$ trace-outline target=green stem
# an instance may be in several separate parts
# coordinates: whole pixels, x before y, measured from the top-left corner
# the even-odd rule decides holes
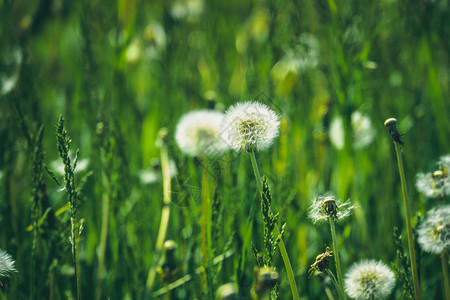
[[[401,181],[403,200],[405,209],[407,230],[408,244],[410,255],[411,267],[414,286],[415,296],[416,300],[420,300],[421,298],[420,288],[416,262],[415,250],[414,245],[409,205],[407,191],[405,175],[403,164],[402,157],[400,149],[398,142],[394,141],[394,144],[398,163],[398,167]]]
[[[76,299],[79,300],[81,299],[81,282],[79,268],[77,250],[77,240],[78,238],[76,226],[76,218],[73,214],[70,219],[71,221],[71,225],[72,245],[72,251],[74,264],[75,276],[76,285],[77,297]],[[71,207],[72,211],[73,211],[74,207]]]
[[[450,289],[448,275],[447,264],[447,260],[446,256],[447,252],[445,250],[444,252],[441,256],[441,259],[444,285],[446,298],[448,300],[450,300]]]
[[[159,262],[164,242],[166,237],[167,231],[170,215],[171,193],[171,180],[169,160],[168,152],[166,143],[162,140],[160,154],[161,158],[161,164],[163,179],[163,205],[159,229],[155,248],[155,252],[152,266],[149,271],[146,284],[146,294],[149,294],[153,285],[155,279],[157,266]]]
[[[104,268],[105,256],[107,240],[108,233],[109,211],[109,206],[110,198],[108,193],[109,189],[109,180],[104,170],[102,173],[103,190],[102,199],[102,216],[100,244],[100,249],[98,266],[97,279],[96,299],[99,300],[101,297],[101,292],[104,275]],[[103,163],[105,163],[104,153],[101,153]]]
[[[333,249],[336,267],[336,271],[338,279],[339,286],[342,292],[343,290],[343,284],[342,273],[339,255],[337,242],[335,224],[334,220],[331,216],[329,219],[333,244]],[[345,295],[341,295],[341,299],[345,299]]]
[[[295,277],[293,270],[283,239],[281,237],[279,245],[279,248],[286,270],[292,294],[294,300],[298,300],[299,296],[298,289],[296,284]],[[260,175],[259,170],[254,151],[249,152],[254,173],[258,188],[259,192],[262,193],[262,180]],[[274,231],[276,236],[280,236],[280,231],[277,224],[275,224]]]
[[[345,299],[345,296],[342,289],[341,288],[332,272],[328,269],[326,269],[326,273],[328,274],[332,281],[334,285],[338,292],[341,299]]]
[[[210,232],[209,228],[210,222],[209,213],[211,204],[210,203],[209,193],[208,170],[208,162],[206,157],[203,160],[202,193],[202,205],[201,209],[202,217],[201,221],[202,243],[202,252],[205,276],[205,281],[207,286],[210,299],[214,299],[214,292],[213,283],[209,259],[210,258],[211,240]]]

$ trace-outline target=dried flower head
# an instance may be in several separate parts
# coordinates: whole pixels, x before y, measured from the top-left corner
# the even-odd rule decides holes
[[[227,145],[232,149],[236,151],[244,151],[248,152],[264,150],[268,148],[272,144],[274,139],[278,136],[280,121],[278,115],[266,105],[256,102],[242,102],[231,107],[227,110],[222,127],[222,137]]]
[[[446,155],[441,157],[437,164],[439,168],[433,172],[423,173],[418,173],[416,181],[416,187],[418,191],[427,197],[432,198],[442,198],[446,196],[450,195],[450,178],[449,174],[450,166],[450,155]]]
[[[13,257],[5,251],[1,249],[0,250],[0,277],[8,277],[12,274],[10,273],[16,272],[16,270],[14,265],[15,261],[11,258]]]
[[[319,196],[314,199],[309,209],[309,216],[313,221],[315,223],[319,223],[328,220],[330,217],[337,221],[347,217],[351,215],[353,210],[357,205],[353,204],[348,200],[344,202],[334,196],[336,195],[329,193],[322,196]]]
[[[391,293],[393,288],[395,285],[395,278],[394,274],[386,265],[379,261],[371,260],[366,260],[353,264],[346,275],[345,284],[345,290],[351,299],[384,299]]]
[[[315,262],[310,266],[310,270],[308,272],[310,277],[317,269],[317,271],[322,272],[326,271],[329,267],[329,263],[328,259],[333,256],[333,251],[328,247],[326,247],[326,251],[323,253],[319,254],[316,258]]]
[[[442,254],[446,250],[450,250],[450,205],[447,205],[435,208],[428,211],[424,219],[420,224],[418,230],[418,242],[424,251],[431,253],[438,254]]]
[[[183,116],[178,123],[175,135],[175,139],[181,151],[187,155],[192,156],[197,156],[202,155],[209,156],[218,156],[222,154],[227,150],[226,146],[220,137],[221,124],[223,123],[224,114],[220,112],[209,110],[196,110],[188,113]]]

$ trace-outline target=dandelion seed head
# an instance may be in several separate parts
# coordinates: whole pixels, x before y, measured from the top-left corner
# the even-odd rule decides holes
[[[209,157],[223,154],[227,150],[225,143],[221,140],[220,135],[221,126],[224,116],[224,114],[220,112],[209,110],[196,110],[188,113],[183,116],[178,123],[175,135],[175,139],[181,151],[187,155],[194,156],[205,155]]]
[[[435,208],[428,211],[424,219],[420,224],[418,230],[418,242],[424,251],[431,253],[438,254],[442,254],[446,250],[450,250],[450,205],[447,205]]]
[[[0,249],[0,277],[6,277],[10,276],[10,274],[16,271],[15,266],[14,267],[15,262],[12,257],[12,256],[2,249]]]
[[[310,219],[314,222],[314,224],[326,221],[330,218],[332,218],[337,221],[344,219],[352,214],[354,209],[357,205],[352,203],[348,200],[344,202],[341,200],[336,198],[334,194],[330,193],[326,193],[328,194],[317,196],[313,201],[309,209],[309,214]]]
[[[391,292],[395,285],[395,278],[394,274],[386,265],[379,261],[373,260],[366,260],[353,264],[346,275],[345,282],[345,290],[351,299],[385,299]]]
[[[280,120],[278,115],[266,105],[254,101],[239,103],[229,108],[226,113],[222,127],[222,137],[226,144],[232,149],[238,152],[243,151],[249,152],[254,151],[261,151],[267,149],[278,135],[279,131]]]
[[[365,115],[358,111],[354,111],[351,116],[351,124],[353,132],[353,147],[356,149],[360,149],[365,147],[369,145],[374,139],[376,132],[369,117]],[[330,141],[334,147],[340,150],[344,148],[345,140],[345,133],[343,121],[341,117],[335,117],[332,121],[330,125],[329,132]]]
[[[433,172],[422,173],[418,173],[416,179],[416,186],[417,190],[425,196],[429,198],[441,198],[450,195],[450,178],[449,174],[450,166],[450,155],[446,155],[441,157],[437,164],[439,169]]]

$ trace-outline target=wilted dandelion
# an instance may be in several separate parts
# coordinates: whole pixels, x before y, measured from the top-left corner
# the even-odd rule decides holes
[[[240,151],[253,152],[267,149],[272,144],[274,139],[278,136],[280,123],[279,116],[267,106],[257,102],[252,101],[239,103],[229,108],[226,113],[222,127],[222,137],[227,145],[232,149],[239,152]]]
[[[353,265],[349,270],[346,276],[345,283],[345,292],[353,299],[385,299],[391,292],[395,285],[395,279],[394,274],[386,265],[379,261],[371,260],[364,260]]]
[[[14,267],[15,262],[10,254],[8,254],[5,250],[1,249],[0,250],[0,277],[8,277],[12,274],[10,273],[16,272],[15,265]]]
[[[360,149],[365,147],[369,145],[373,140],[375,136],[375,130],[372,125],[371,121],[369,117],[363,114],[358,111],[354,111],[351,116],[351,125],[353,132],[353,147],[356,149]],[[329,130],[329,134],[330,140],[334,147],[338,149],[343,149],[345,141],[345,133],[344,128],[343,121],[341,117],[335,117],[332,121]]]
[[[441,157],[437,164],[439,169],[434,171],[435,172],[421,173],[417,174],[416,185],[417,190],[421,193],[427,197],[432,198],[442,198],[446,196],[450,195],[450,178],[448,173],[450,169],[450,155],[446,155]]]
[[[309,209],[309,216],[311,220],[315,223],[319,223],[325,221],[330,219],[328,218],[333,218],[333,220],[338,221],[343,219],[351,215],[356,205],[352,203],[348,200],[344,202],[341,200],[336,198],[333,194],[330,193],[325,195],[316,197],[313,202]]]
[[[195,110],[184,115],[180,120],[176,128],[175,139],[181,151],[187,155],[192,156],[206,155],[207,156],[217,156],[222,154],[227,150],[226,146],[220,137],[221,129],[221,125],[224,118],[224,114],[220,112],[209,110]]]
[[[418,242],[424,251],[431,253],[438,254],[442,254],[446,250],[450,250],[450,205],[434,208],[427,212],[424,220],[420,223],[418,231]]]

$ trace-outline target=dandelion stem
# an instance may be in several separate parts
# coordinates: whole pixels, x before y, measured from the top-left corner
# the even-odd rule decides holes
[[[446,299],[449,300],[450,300],[450,289],[448,276],[447,263],[447,251],[444,251],[444,252],[441,256],[442,270],[443,274],[444,284]]]
[[[411,267],[415,294],[416,300],[421,300],[420,288],[417,269],[416,264],[416,260],[412,229],[410,215],[410,211],[408,199],[406,181],[401,152],[400,150],[399,141],[394,140],[394,144],[398,163],[398,167],[401,181],[403,198],[406,216],[407,233],[408,239],[408,244],[410,255]]]
[[[162,173],[163,177],[163,205],[161,219],[155,249],[155,253],[152,267],[150,268],[146,284],[146,293],[150,294],[149,293],[153,285],[155,279],[156,273],[156,268],[158,264],[160,259],[163,246],[166,236],[170,215],[171,193],[171,180],[169,160],[168,152],[167,147],[165,140],[167,134],[167,130],[161,128],[159,135],[161,142],[161,147],[160,152]]]
[[[326,273],[328,274],[332,281],[339,294],[340,298],[345,299],[345,297],[341,288],[332,272],[328,269],[326,269]]]
[[[290,261],[283,239],[281,237],[279,245],[280,252],[285,266],[291,290],[294,300],[299,300],[299,295],[297,287],[295,280],[295,276]],[[249,152],[254,173],[258,188],[261,194],[262,192],[262,180],[260,175],[259,170],[254,151]],[[280,231],[276,223],[274,227],[274,232],[276,236],[280,236]]]
[[[335,260],[337,277],[338,277],[338,281],[341,292],[341,299],[346,299],[344,295],[342,295],[343,285],[342,272],[341,268],[339,255],[337,242],[335,224],[333,217],[330,217],[329,220],[332,238],[333,244],[333,252]]]

